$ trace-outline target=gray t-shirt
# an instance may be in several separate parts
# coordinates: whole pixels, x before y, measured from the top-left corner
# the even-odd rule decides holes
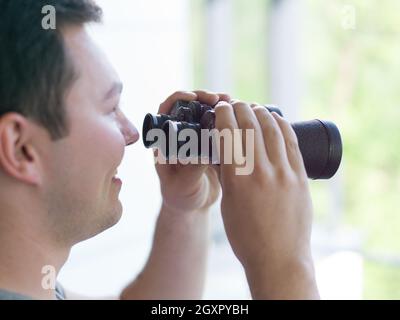
[[[5,290],[0,289],[0,300],[35,300],[31,297],[16,293]],[[57,300],[64,300],[65,298],[65,294],[63,289],[61,285],[57,283],[55,291]]]

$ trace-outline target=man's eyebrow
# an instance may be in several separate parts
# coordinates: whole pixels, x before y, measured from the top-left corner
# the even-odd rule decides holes
[[[122,93],[123,89],[123,83],[121,82],[114,82],[111,87],[107,92],[104,97],[103,100],[106,101],[110,99],[116,95],[118,95]]]

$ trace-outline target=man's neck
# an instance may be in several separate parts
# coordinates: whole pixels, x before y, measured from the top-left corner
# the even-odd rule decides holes
[[[69,254],[70,248],[58,248],[47,239],[46,231],[40,231],[34,226],[29,226],[29,224],[15,224],[9,221],[0,221],[0,288],[12,292],[16,293],[36,299],[55,299],[55,283],[58,272],[65,262]]]

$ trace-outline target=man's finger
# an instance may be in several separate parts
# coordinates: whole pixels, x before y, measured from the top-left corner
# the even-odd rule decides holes
[[[288,159],[291,166],[295,172],[301,172],[305,173],[305,169],[303,159],[299,148],[298,141],[297,137],[292,127],[289,122],[288,122],[276,113],[271,113],[279,125],[281,130],[284,137]]]
[[[235,102],[233,105],[235,115],[238,125],[239,129],[242,129],[242,138],[243,154],[247,157],[254,157],[254,164],[261,164],[267,160],[264,142],[261,128],[255,115],[253,111],[248,104],[241,102]],[[254,142],[253,146],[248,146],[246,137],[248,133],[246,130],[251,130],[252,134],[254,134]]]
[[[195,90],[197,91],[193,91],[197,96],[199,102],[200,102],[207,105],[212,106],[216,105],[220,99],[219,95],[215,93],[206,91],[204,90]]]
[[[258,106],[253,109],[260,124],[262,130],[267,156],[271,163],[275,166],[280,168],[285,169],[289,167],[289,163],[287,158],[285,142],[280,127],[275,119],[267,109],[263,106]]]
[[[219,101],[222,101],[229,102],[231,99],[230,95],[225,93],[220,93],[216,94],[219,96]]]
[[[169,114],[169,113],[175,102],[179,100],[188,101],[194,101],[198,99],[198,97],[196,93],[187,91],[177,91],[166,99],[160,106],[158,112],[159,113],[165,114]]]
[[[219,133],[220,136],[224,136],[223,135],[224,130],[229,135],[228,140],[222,139],[215,141],[217,146],[220,163],[220,172],[222,180],[226,176],[232,177],[235,173],[236,165],[234,161],[233,152],[234,148],[234,143],[241,143],[241,141],[235,141],[233,132],[238,129],[238,126],[232,105],[226,102],[219,102],[215,107],[215,113],[216,117],[215,124],[215,128]]]
[[[260,106],[260,104],[258,103],[254,102],[250,104],[250,106],[252,109],[258,106]]]

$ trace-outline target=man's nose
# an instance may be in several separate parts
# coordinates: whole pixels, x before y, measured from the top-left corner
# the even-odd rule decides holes
[[[127,146],[131,145],[138,141],[140,137],[140,135],[136,127],[125,117],[124,117],[121,124],[121,130],[123,135],[125,139],[126,145]]]

